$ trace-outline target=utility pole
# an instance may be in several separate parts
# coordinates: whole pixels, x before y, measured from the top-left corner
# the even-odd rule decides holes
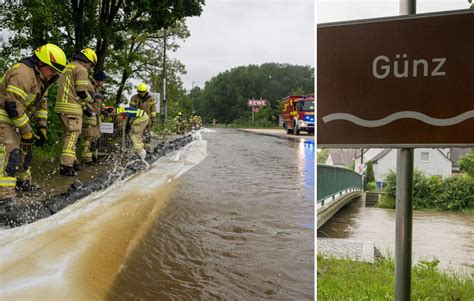
[[[396,199],[396,217],[395,252],[395,301],[409,301],[411,297],[412,238],[413,220],[413,172],[414,148],[402,148],[397,151]],[[400,0],[400,15],[411,15],[416,14],[416,0]]]
[[[161,119],[161,121],[162,128],[164,129],[165,124],[167,117],[167,109],[166,88],[166,54],[167,42],[167,38],[166,27],[163,31],[164,35],[163,38],[164,41],[163,46],[164,47],[163,54],[163,71],[162,75],[163,81],[163,92],[162,90],[163,98]]]

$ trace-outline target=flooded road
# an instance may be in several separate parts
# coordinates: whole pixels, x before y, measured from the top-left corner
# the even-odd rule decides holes
[[[124,183],[115,184],[104,192],[87,198],[46,219],[18,228],[0,232],[0,300],[156,300],[211,299],[241,299],[246,300],[266,298],[312,300],[314,288],[313,269],[314,193],[313,186],[314,142],[308,138],[295,141],[240,132],[236,130],[218,129],[214,132],[202,134],[204,140],[171,157],[160,159],[149,172],[135,176]]]
[[[474,219],[472,214],[448,212],[413,211],[413,263],[423,260],[432,260],[436,258],[440,261],[439,268],[444,269],[450,269],[474,274]],[[357,240],[370,240],[375,242],[375,246],[385,255],[389,252],[394,257],[395,231],[395,210],[369,207],[362,207],[356,201],[339,211],[336,215],[318,230],[318,237],[343,238]]]

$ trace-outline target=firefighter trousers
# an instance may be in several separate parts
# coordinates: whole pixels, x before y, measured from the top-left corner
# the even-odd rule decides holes
[[[6,124],[0,124],[0,200],[6,198],[12,198],[15,196],[16,174],[20,161],[20,137],[13,126]]]
[[[149,119],[147,117],[146,119],[142,118],[137,118],[137,119],[131,122],[129,136],[132,142],[134,150],[137,155],[143,148],[144,150],[144,144],[142,140],[142,135],[148,123]]]
[[[76,158],[76,144],[82,129],[82,120],[81,116],[64,114],[60,112],[59,116],[61,121],[62,135],[62,150],[60,158],[60,165],[66,166],[73,167],[74,163],[77,159]]]
[[[87,125],[89,126],[84,126],[82,130],[82,135],[84,138],[84,149],[82,154],[82,158],[85,163],[89,163],[93,162],[93,157],[97,158],[98,147],[97,146],[98,140],[100,137],[100,129],[99,125],[91,126],[93,125]]]

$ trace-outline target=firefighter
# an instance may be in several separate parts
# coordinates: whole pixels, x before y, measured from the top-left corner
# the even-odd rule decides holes
[[[126,133],[129,137],[132,143],[134,150],[135,154],[139,157],[141,161],[148,165],[145,160],[146,154],[145,146],[142,140],[142,136],[147,125],[149,121],[149,116],[144,110],[130,107],[119,107],[117,110],[117,114],[118,128],[120,128],[120,122],[126,122]]]
[[[62,73],[66,65],[66,57],[62,49],[55,45],[48,43],[36,49],[33,56],[24,59],[19,63],[10,68],[0,80],[0,205],[7,207],[15,203],[15,187],[17,183],[17,169],[28,173],[31,155],[26,156],[27,153],[31,154],[31,148],[37,136],[39,146],[46,141],[47,131],[47,105],[45,95],[49,85],[57,79],[57,75]],[[33,134],[32,121],[36,123],[36,135]],[[23,163],[21,169],[19,163]],[[23,155],[23,162],[20,161]]]
[[[97,56],[93,49],[85,48],[73,57],[73,61],[67,65],[63,73],[60,77],[58,90],[55,107],[55,112],[57,112],[61,121],[62,133],[62,151],[60,159],[60,174],[66,176],[78,176],[74,167],[77,163],[76,152],[76,143],[81,132],[82,126],[82,116],[85,115],[89,117],[93,116],[92,98],[88,91],[89,87],[88,71],[97,63]]]
[[[176,127],[176,134],[184,134],[185,120],[181,112],[178,112],[177,116],[175,117]]]
[[[84,164],[90,164],[97,161],[98,141],[100,137],[101,112],[103,107],[103,98],[102,89],[107,77],[104,71],[97,71],[94,75],[90,82],[89,91],[90,95],[92,95],[92,103],[90,106],[91,116],[83,115],[82,120],[82,135],[84,138],[84,149],[82,155]]]
[[[137,86],[137,94],[133,95],[130,101],[130,107],[135,108],[142,109],[151,119],[146,128],[144,133],[145,141],[149,142],[151,138],[151,134],[153,127],[157,122],[156,109],[156,105],[157,101],[155,97],[149,94],[148,87],[145,83],[142,83]]]

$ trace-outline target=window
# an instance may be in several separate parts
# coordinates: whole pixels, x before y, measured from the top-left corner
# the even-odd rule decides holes
[[[429,162],[430,160],[430,155],[429,157],[430,153],[428,152],[421,152],[421,162]]]

